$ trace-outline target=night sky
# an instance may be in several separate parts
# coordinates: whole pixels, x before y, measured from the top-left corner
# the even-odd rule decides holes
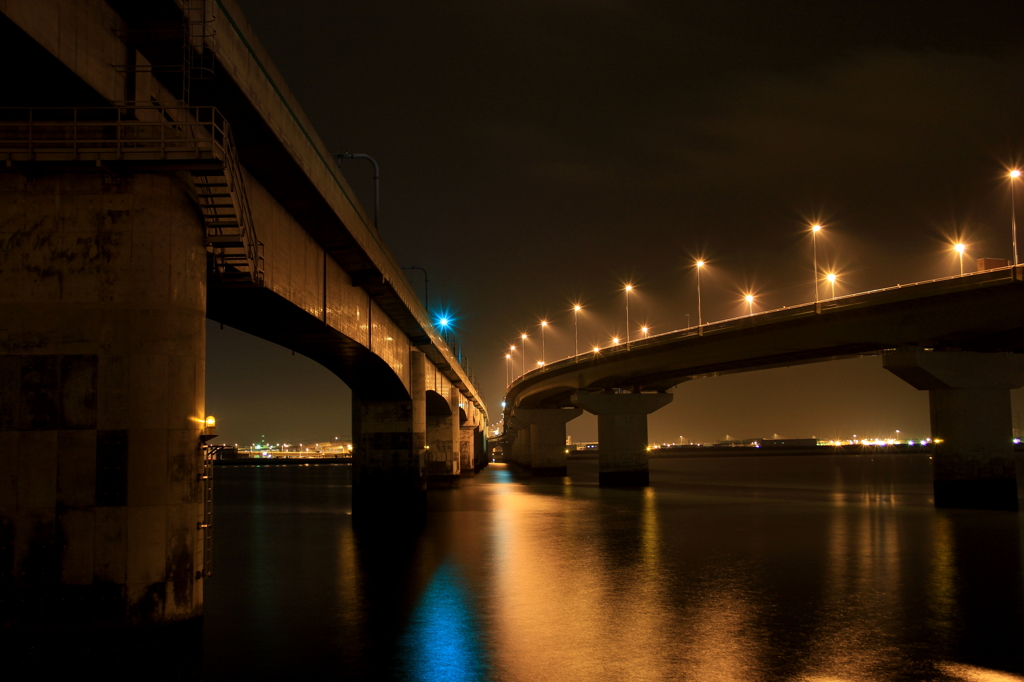
[[[623,284],[629,282],[631,335],[645,322],[658,334],[697,322],[694,258],[703,257],[702,304],[705,322],[745,313],[744,292],[756,294],[755,312],[813,299],[810,222],[820,221],[819,265],[838,274],[837,295],[954,274],[959,270],[950,245],[958,237],[968,245],[966,271],[977,257],[1012,258],[1007,171],[1024,153],[1024,2],[907,2],[899,3],[571,1],[418,3],[238,0],[260,39],[330,150],[370,154],[381,166],[381,232],[399,263],[428,270],[432,311],[449,310],[496,421],[506,378],[505,349],[527,331],[527,367],[540,359],[539,319],[550,320],[545,342],[548,362],[572,354],[574,301],[586,306],[579,319],[580,349],[626,335]],[[928,436],[927,397],[882,370],[877,357],[691,381],[675,389],[675,403],[649,417],[652,441],[772,436]],[[349,392],[339,380],[307,359],[210,323],[207,402],[226,442],[322,440],[350,436]],[[343,171],[367,207],[372,207],[372,166],[350,159]],[[574,440],[596,440],[596,418],[585,416],[567,425]],[[422,293],[422,272],[408,272],[413,287]]]

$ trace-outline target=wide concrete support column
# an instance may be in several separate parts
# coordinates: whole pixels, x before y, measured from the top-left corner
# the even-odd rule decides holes
[[[459,477],[459,442],[458,407],[457,398],[447,400],[447,409],[441,401],[434,401],[441,408],[428,413],[426,419],[427,429],[426,433],[427,447],[426,459],[427,488],[447,488],[458,487]],[[451,402],[455,403],[453,412]]]
[[[354,445],[353,460],[353,514],[365,518],[380,512],[404,511],[423,504],[421,492],[424,488],[424,475],[421,451],[414,447],[414,404],[412,400],[381,401],[366,401],[353,394],[352,423]]]
[[[509,463],[517,469],[528,470],[531,464],[531,459],[530,424],[514,416],[508,416],[506,424],[515,431],[515,439],[512,446],[512,455]]]
[[[649,485],[647,415],[670,403],[673,395],[665,393],[596,393],[576,392],[571,402],[587,411],[598,416],[599,485],[614,487],[636,487]]]
[[[883,366],[918,389],[928,390],[933,444],[934,499],[936,507],[1018,510],[1017,484],[1013,451],[1010,389],[1024,386],[1024,356],[1005,353],[939,352],[914,351],[883,356]]]
[[[476,458],[475,447],[476,440],[475,439],[476,427],[471,424],[465,424],[460,427],[460,475],[465,478],[475,476],[476,470],[475,462]]]
[[[127,174],[112,183],[101,173],[45,174],[31,177],[2,172],[0,179],[0,623],[8,645],[25,632],[60,631],[58,638],[35,634],[32,646],[81,647],[95,652],[129,634],[108,630],[127,625],[161,626],[145,632],[191,631],[201,620],[205,579],[201,432],[204,415],[206,258],[202,224],[186,179],[172,174]],[[107,634],[92,643],[90,632]]]
[[[579,408],[563,409],[526,409],[520,408],[515,411],[516,417],[529,424],[530,450],[530,470],[534,476],[567,476],[566,453],[566,423],[581,415],[583,410]]]

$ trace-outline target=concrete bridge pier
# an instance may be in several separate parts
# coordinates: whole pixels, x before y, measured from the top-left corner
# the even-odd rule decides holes
[[[476,437],[478,430],[475,425],[469,423],[465,423],[460,426],[460,474],[462,478],[473,477],[477,472],[477,462],[476,445],[478,440]]]
[[[353,469],[353,509],[357,516],[365,517],[383,511],[405,511],[423,508],[425,486],[424,457],[426,441],[426,404],[425,357],[422,352],[412,348],[409,355],[410,381],[410,399],[380,400],[365,399],[353,393],[352,422],[354,446]]]
[[[100,172],[0,174],[0,626],[9,645],[23,633],[36,632],[31,642],[43,648],[50,642],[64,655],[76,645],[103,647],[128,635],[123,626],[145,626],[163,633],[169,625],[198,625],[203,608],[204,560],[204,519],[201,436],[204,418],[206,257],[203,226],[186,179],[174,174],[125,173],[113,179]]]
[[[573,404],[598,416],[599,485],[613,487],[641,487],[649,485],[649,464],[647,415],[670,403],[673,396],[667,393],[590,393],[578,391],[571,396]]]
[[[530,454],[530,471],[535,476],[567,476],[566,453],[566,423],[581,415],[583,410],[579,408],[563,409],[526,409],[520,408],[515,410],[516,417],[529,424]]]
[[[1018,510],[1017,483],[1013,449],[1010,389],[1024,387],[1024,356],[1009,353],[933,352],[917,350],[883,356],[883,367],[917,388],[929,391],[931,426],[933,445],[934,498],[936,507]]]
[[[426,391],[426,439],[427,443],[426,462],[427,489],[458,487],[460,476],[460,442],[461,438],[459,420],[458,392],[454,392],[447,400],[435,391]]]
[[[512,429],[515,434],[511,449],[511,456],[508,461],[513,467],[522,471],[528,471],[531,465],[531,457],[530,424],[514,416],[509,416],[506,422],[507,426]]]

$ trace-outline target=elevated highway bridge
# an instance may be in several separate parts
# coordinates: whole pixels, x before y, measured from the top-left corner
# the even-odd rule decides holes
[[[644,485],[648,484],[647,415],[672,401],[670,389],[691,380],[732,373],[871,355],[882,356],[882,366],[921,390],[929,390],[934,454],[935,502],[938,506],[1017,509],[1017,489],[1012,448],[1012,423],[1009,390],[1024,386],[1024,266],[1006,268],[841,297],[684,329],[569,358],[527,373],[509,386],[505,400],[504,433],[492,442],[506,450],[508,458],[541,474],[559,474],[565,471],[565,423],[586,411],[598,416],[601,485]]]
[[[101,610],[112,624],[184,622],[201,615],[204,578],[210,573],[211,504],[204,466],[205,318],[216,320],[305,354],[338,375],[353,391],[354,486],[357,516],[398,508],[415,516],[427,485],[451,486],[483,464],[487,413],[469,363],[442,340],[389,250],[233,0],[0,0],[0,56],[7,66],[0,101],[0,463],[0,529],[3,621],[61,627]],[[92,608],[46,610],[44,604],[95,604]]]

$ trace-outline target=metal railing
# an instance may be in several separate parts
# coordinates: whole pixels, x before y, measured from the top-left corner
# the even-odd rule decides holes
[[[46,108],[40,107],[0,108],[0,160],[10,167],[22,164],[47,163],[75,165],[85,168],[98,166],[112,168],[122,164],[136,164],[188,171],[192,174],[197,196],[204,194],[194,178],[223,174],[226,193],[230,198],[235,219],[232,229],[239,240],[244,263],[243,267],[255,283],[262,283],[263,267],[259,241],[256,236],[239,162],[228,121],[215,107],[163,106],[146,106]],[[229,268],[225,263],[234,254],[222,247],[210,246],[218,271],[222,273]],[[216,212],[211,213],[204,208],[208,236],[225,236],[223,224],[218,225]]]

